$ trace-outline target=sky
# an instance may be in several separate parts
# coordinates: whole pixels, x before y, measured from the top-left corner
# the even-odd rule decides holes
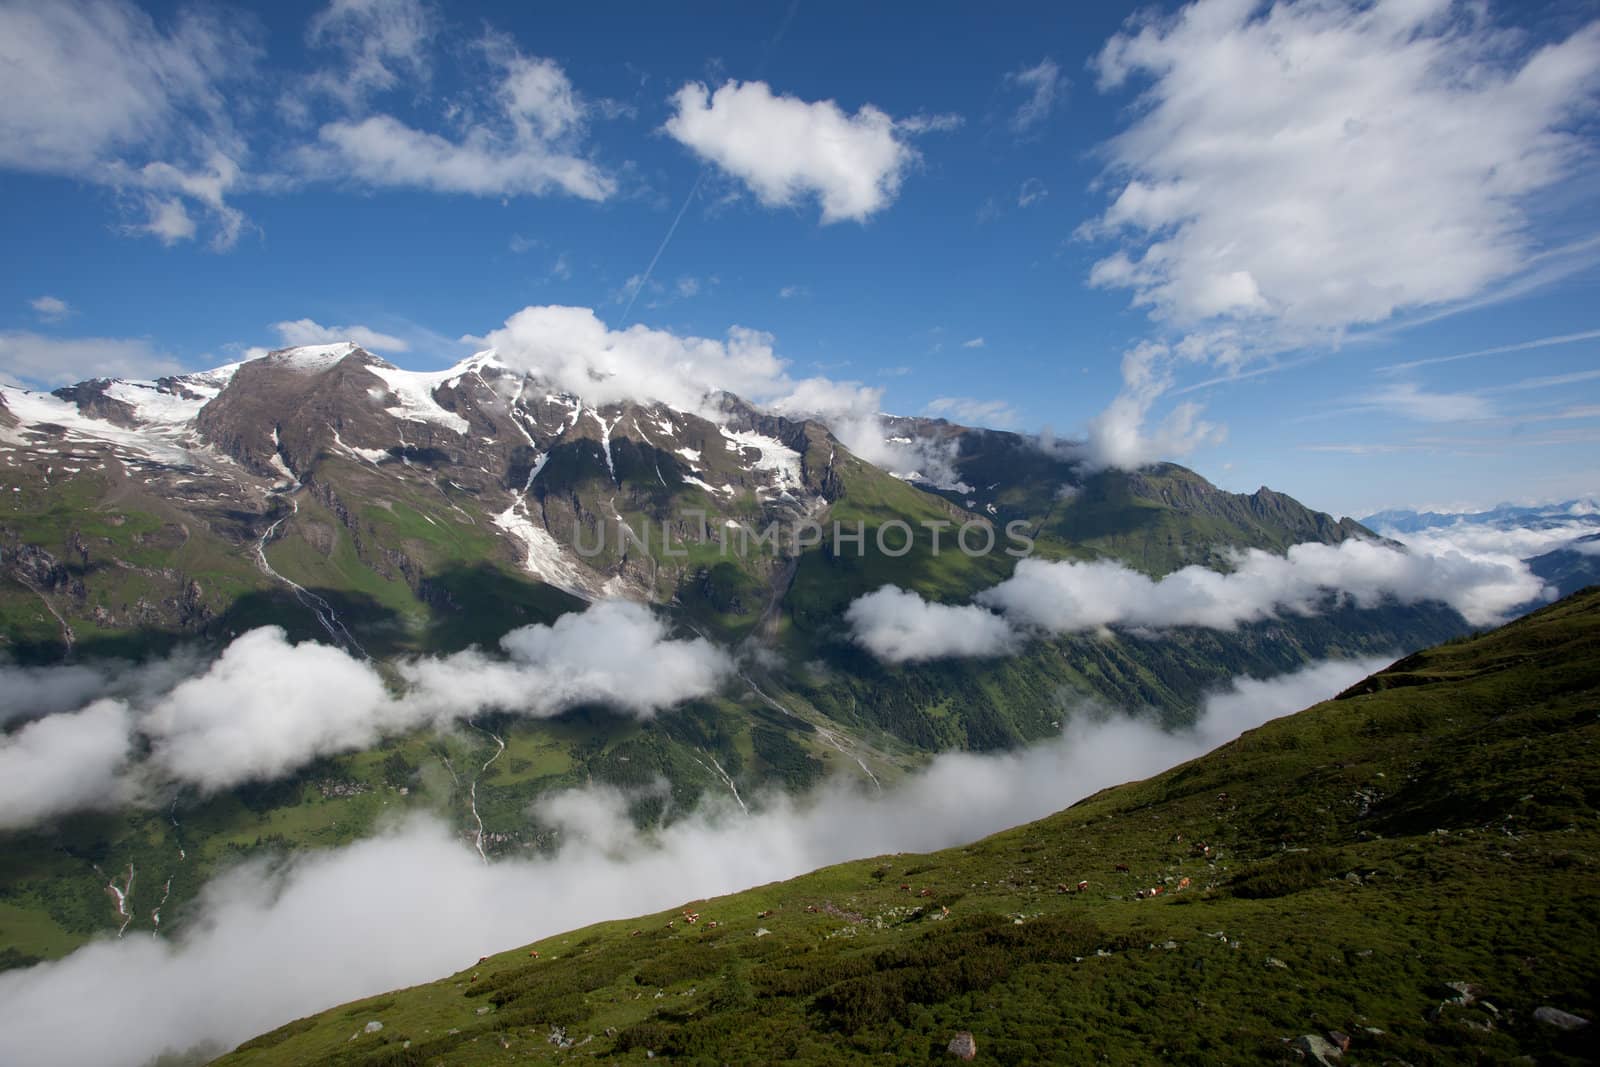
[[[884,410],[1085,440],[1097,463],[1119,467],[1173,458],[1237,492],[1266,484],[1341,515],[1388,507],[1469,508],[1600,493],[1600,182],[1595,181],[1600,85],[1600,14],[1591,2],[1455,4],[1439,1],[1016,6],[999,22],[966,5],[733,4],[583,6],[364,0],[262,5],[0,0],[0,377],[46,387],[96,375],[147,376],[226,363],[256,348],[350,337],[403,367],[436,368],[465,356],[525,307],[586,307],[612,331],[641,326],[689,339],[761,336],[791,378],[853,383]]]

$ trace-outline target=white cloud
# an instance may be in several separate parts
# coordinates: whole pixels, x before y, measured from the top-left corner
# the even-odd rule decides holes
[[[13,733],[0,735],[0,829],[19,829],[73,810],[113,803],[121,791],[118,775],[127,760],[130,744],[127,707],[115,700],[101,700],[76,712],[52,715],[25,725]]]
[[[301,172],[311,178],[480,196],[544,195],[557,192],[593,201],[606,200],[616,192],[616,180],[585,155],[584,138],[589,108],[560,66],[551,59],[523,55],[509,38],[489,33],[477,48],[490,66],[483,98],[452,107],[447,119],[461,131],[450,136],[417,128],[386,112],[328,122],[319,127],[316,144],[304,146],[294,155]]]
[[[500,641],[508,659],[495,659],[475,651],[404,663],[399,671],[411,687],[406,702],[435,716],[465,718],[486,707],[502,707],[530,717],[549,717],[584,703],[602,703],[644,719],[687,699],[713,692],[733,670],[727,654],[704,639],[675,640],[647,607],[627,601],[600,601],[583,612],[565,615],[549,626],[529,626],[512,631]]]
[[[214,1054],[285,1022],[336,1004],[441,977],[492,953],[599,921],[658,911],[858,858],[953,846],[1052,813],[1107,786],[1145,777],[1201,754],[1223,739],[1349,686],[1373,663],[1355,662],[1311,668],[1280,679],[1244,681],[1208,698],[1196,729],[1169,733],[1145,721],[1078,710],[1057,740],[1003,755],[947,754],[894,790],[869,795],[836,780],[807,798],[771,797],[747,818],[729,804],[706,803],[688,818],[645,834],[633,828],[616,793],[593,788],[545,799],[537,813],[564,830],[556,854],[486,865],[446,825],[424,818],[351,846],[302,854],[286,865],[246,864],[208,886],[193,917],[175,938],[132,937],[96,942],[59,961],[0,973],[0,1061],[22,1063],[75,1062],[134,1067],[161,1054],[202,1046]],[[130,988],[157,995],[130,997]]]
[[[1210,745],[1220,745],[1265,722],[1331,698],[1358,682],[1388,666],[1395,656],[1318,661],[1291,673],[1260,679],[1249,676],[1237,676],[1225,687],[1206,696],[1202,703],[1202,715],[1194,731]]]
[[[972,349],[983,348],[986,344],[984,337],[978,336],[963,342],[961,347]]]
[[[142,339],[93,338],[54,338],[27,331],[0,331],[0,375],[54,387],[99,377],[149,378],[179,373],[183,370],[176,359]]]
[[[330,95],[353,110],[370,94],[392,90],[403,84],[425,84],[430,77],[429,48],[438,28],[432,12],[418,0],[333,0],[310,20],[306,37],[311,46],[332,49],[338,56],[337,64],[302,80],[303,90]]]
[[[319,130],[320,146],[304,150],[301,157],[310,174],[333,181],[343,177],[378,186],[415,187],[437,192],[482,196],[541,195],[558,190],[583,199],[604,200],[616,190],[614,181],[588,160],[535,143],[512,142],[485,127],[475,127],[459,142],[413,128],[390,116],[378,115],[356,122],[332,122]]]
[[[1452,550],[1429,556],[1355,538],[1333,546],[1312,542],[1293,545],[1283,557],[1254,548],[1234,555],[1234,569],[1226,574],[1194,564],[1155,580],[1114,562],[1050,562],[1034,559],[1021,560],[1014,577],[979,595],[978,602],[1003,612],[1011,623],[1056,632],[1084,631],[1112,625],[1158,629],[1193,626],[1230,630],[1243,623],[1289,614],[1316,615],[1330,596],[1372,609],[1390,597],[1403,603],[1442,601],[1476,625],[1501,623],[1509,612],[1543,596],[1543,583],[1520,565],[1471,557]]]
[[[1172,383],[1172,363],[1203,358],[1203,349],[1188,341],[1176,347],[1146,341],[1125,352],[1121,365],[1123,388],[1107,409],[1089,421],[1087,440],[1081,445],[1063,445],[1064,452],[1082,460],[1092,469],[1107,467],[1134,469],[1157,461],[1179,458],[1201,447],[1222,442],[1226,436],[1225,428],[1200,418],[1202,407],[1192,402],[1178,403],[1154,428],[1146,428],[1153,408]]]
[[[54,296],[45,295],[30,300],[29,305],[40,319],[47,322],[58,322],[69,316],[73,311],[68,302]]]
[[[671,98],[675,111],[664,129],[684,146],[743,182],[762,204],[771,207],[791,206],[814,195],[820,201],[823,224],[847,220],[862,221],[893,203],[906,170],[917,155],[899,136],[895,121],[874,106],[865,105],[849,116],[833,101],[806,102],[792,96],[774,96],[766,83],[729,81],[712,93],[701,83],[687,83]]]
[[[371,329],[363,325],[323,326],[307,317],[299,320],[277,322],[271,326],[286,346],[315,345],[351,341],[371,352],[406,352],[411,346],[403,339]]]
[[[895,663],[916,662],[946,657],[995,656],[1011,652],[1018,643],[1018,636],[1000,615],[978,605],[951,605],[929,602],[916,593],[889,584],[850,603],[843,617],[850,626],[853,640],[882,660]]]
[[[213,172],[218,157],[232,162],[243,154],[227,115],[222,85],[250,72],[259,53],[241,28],[248,23],[195,9],[178,14],[160,25],[149,15],[123,0],[65,0],[46,4],[10,4],[0,7],[0,168],[61,175],[122,190],[151,217],[148,223],[124,229],[152,234],[168,242],[193,237],[196,227],[177,198],[187,198],[216,219],[219,248],[230,245],[243,219],[219,197],[195,194],[173,180],[172,174]]]
[[[246,781],[267,781],[279,778],[317,756],[367,748],[387,733],[397,733],[418,724],[397,711],[375,670],[338,649],[309,642],[292,646],[278,628],[261,628],[238,637],[204,673],[183,682],[162,698],[137,725],[153,741],[151,762],[172,777],[211,793]]]
[[[1157,315],[1188,323],[1216,317],[1263,318],[1290,332],[1323,331],[1384,320],[1398,310],[1463,299],[1523,267],[1531,253],[1522,204],[1570,174],[1583,149],[1567,123],[1590,106],[1600,81],[1600,23],[1529,53],[1471,9],[1442,0],[1403,4],[1279,3],[1269,7],[1235,0],[1201,0],[1166,18],[1140,17],[1107,44],[1094,63],[1103,90],[1147,79],[1134,122],[1106,146],[1118,185],[1097,229],[1126,236],[1130,248],[1099,261],[1091,277],[1093,284],[1128,288]]]
[[[800,285],[787,285],[780,288],[778,293],[779,298],[787,300],[810,295],[809,290],[806,286]]]
[[[583,704],[596,704],[645,719],[675,704],[714,692],[733,671],[728,654],[701,638],[677,641],[644,605],[609,600],[546,625],[531,625],[509,632],[500,641],[503,657],[473,649],[447,656],[409,660],[396,665],[404,689],[392,693],[377,668],[334,647],[311,642],[291,644],[276,626],[252,630],[235,639],[216,660],[201,668],[188,653],[134,669],[68,667],[49,671],[0,668],[20,717],[44,716],[4,739],[0,771],[40,761],[40,767],[14,780],[37,797],[3,805],[2,825],[20,826],[111,795],[131,800],[171,781],[191,785],[209,794],[246,782],[277,780],[317,758],[371,747],[383,738],[426,727],[445,727],[488,710],[544,719]],[[76,696],[98,698],[79,712],[61,713]],[[124,769],[122,755],[132,748],[150,753]]]
[[[1006,402],[995,400],[986,401],[965,397],[938,397],[928,402],[923,413],[932,417],[951,418],[963,424],[992,427],[1008,427],[1016,424],[1018,420],[1017,412]]]
[[[695,412],[707,406],[707,394],[720,388],[759,402],[788,392],[794,385],[785,373],[786,363],[774,354],[770,335],[734,326],[725,341],[679,335],[638,325],[613,331],[588,308],[538,305],[522,309],[484,339],[504,361],[540,375],[595,405],[629,400],[664,403]]]
[[[912,135],[949,132],[959,129],[965,121],[961,115],[953,113],[919,113],[895,121],[896,127]]]
[[[1444,393],[1428,392],[1414,383],[1400,383],[1373,391],[1362,397],[1364,405],[1380,412],[1419,421],[1434,422],[1468,421],[1491,418],[1495,413],[1491,404],[1481,396],[1469,393]]]
[[[1023,182],[1020,188],[1018,196],[1018,207],[1027,207],[1046,198],[1049,194],[1048,189],[1040,178],[1030,177]]]
[[[1007,75],[1006,80],[1008,85],[1025,93],[1027,98],[1018,108],[1009,121],[1010,127],[1015,134],[1025,134],[1047,121],[1052,113],[1059,97],[1065,93],[1070,82],[1060,73],[1060,68],[1052,59],[1046,58],[1034,66],[1020,69]]]
[[[1475,625],[1499,624],[1512,612],[1546,598],[1551,591],[1514,555],[1472,550],[1422,537],[1412,552],[1365,540],[1348,540],[1335,546],[1312,542],[1291,546],[1284,557],[1254,549],[1234,553],[1227,574],[1194,564],[1155,580],[1114,561],[1075,562],[1022,559],[1011,578],[977,595],[973,605],[930,605],[916,594],[889,587],[857,599],[845,612],[854,640],[891,662],[995,654],[1022,632],[1071,633],[1118,627],[1156,631],[1184,627],[1232,630],[1243,624],[1289,615],[1314,616],[1336,602],[1374,609],[1390,599],[1407,604],[1442,601]]]

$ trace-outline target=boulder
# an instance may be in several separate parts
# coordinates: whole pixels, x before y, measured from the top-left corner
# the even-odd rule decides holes
[[[963,1031],[956,1034],[950,1041],[947,1047],[949,1054],[963,1061],[972,1061],[975,1057],[978,1049],[973,1033]]]
[[[1342,1054],[1338,1047],[1323,1037],[1312,1033],[1295,1038],[1291,1043],[1291,1047],[1300,1051],[1310,1062],[1326,1067],[1332,1067],[1340,1062]]]
[[[1537,1008],[1534,1013],[1534,1018],[1538,1021],[1565,1031],[1573,1031],[1587,1028],[1591,1021],[1548,1005]]]

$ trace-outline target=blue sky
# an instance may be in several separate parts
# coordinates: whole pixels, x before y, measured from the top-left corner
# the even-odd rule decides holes
[[[351,332],[403,367],[452,362],[524,306],[591,307],[604,323],[721,339],[736,325],[764,332],[794,380],[818,375],[881,392],[881,408],[1089,439],[1097,461],[1125,465],[1167,455],[1236,491],[1268,484],[1335,512],[1557,498],[1600,491],[1600,224],[1594,166],[1600,38],[1589,4],[1461,6],[1435,0],[1361,8],[1216,0],[1155,8],[1047,4],[988,19],[967,5],[924,5],[913,18],[888,6],[830,4],[567,7],[376,0],[242,6],[0,1],[0,38],[14,43],[0,74],[0,374],[32,383],[206,366],[297,339]]]

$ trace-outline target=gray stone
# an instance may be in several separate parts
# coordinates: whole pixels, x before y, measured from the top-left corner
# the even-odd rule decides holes
[[[1571,1031],[1583,1029],[1590,1025],[1590,1021],[1581,1017],[1547,1005],[1539,1007],[1534,1013],[1534,1018],[1538,1021],[1565,1031]]]
[[[1291,1043],[1291,1047],[1299,1050],[1313,1063],[1326,1067],[1330,1067],[1340,1062],[1342,1055],[1338,1047],[1323,1037],[1312,1033],[1295,1038]]]
[[[958,1033],[952,1038],[947,1047],[949,1054],[961,1060],[970,1061],[975,1058],[977,1051],[976,1041],[972,1033],[963,1031]]]

